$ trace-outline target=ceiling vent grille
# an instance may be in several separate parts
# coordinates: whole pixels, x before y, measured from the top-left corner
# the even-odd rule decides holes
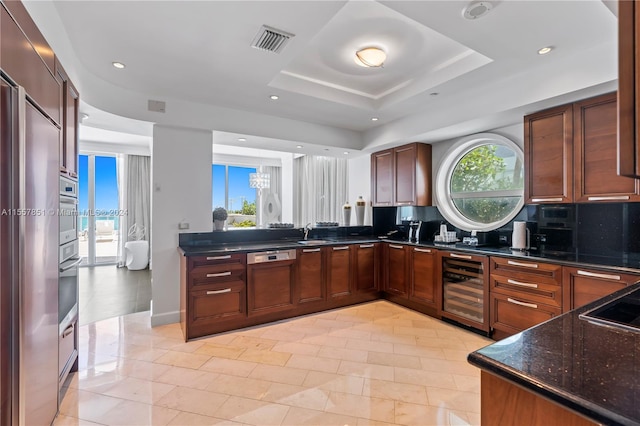
[[[255,36],[251,46],[255,48],[276,53],[280,53],[290,39],[296,35],[264,25],[263,25],[257,35]]]

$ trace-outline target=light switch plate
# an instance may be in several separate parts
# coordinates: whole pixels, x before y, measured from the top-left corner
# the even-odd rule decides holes
[[[188,222],[180,222],[178,225],[178,229],[184,230],[185,229],[189,229],[190,225]]]

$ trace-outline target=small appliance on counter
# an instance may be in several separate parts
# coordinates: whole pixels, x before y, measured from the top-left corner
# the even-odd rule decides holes
[[[409,241],[412,242],[416,243],[420,241],[420,230],[422,225],[422,221],[413,221],[409,223]]]
[[[510,247],[514,250],[518,250],[525,251],[530,248],[530,232],[526,226],[526,222],[518,221],[513,221],[512,247]]]

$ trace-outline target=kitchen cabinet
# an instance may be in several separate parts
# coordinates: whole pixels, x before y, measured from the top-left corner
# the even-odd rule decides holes
[[[79,95],[73,84],[56,58],[55,64],[56,76],[61,84],[62,88],[62,94],[61,98],[62,102],[61,109],[62,126],[63,132],[60,142],[60,172],[72,178],[77,179],[78,175],[78,152],[79,118]]]
[[[562,266],[534,261],[494,257],[490,258],[490,324],[494,332],[494,338],[500,339],[519,332],[561,314],[562,310]]]
[[[430,307],[438,309],[438,297],[437,293],[438,287],[438,281],[436,273],[437,254],[437,250],[429,248],[417,247],[412,247],[411,251],[410,284],[409,299]]]
[[[408,298],[409,284],[409,262],[408,247],[404,245],[389,243],[386,246],[386,263],[385,292],[404,298]]]
[[[355,288],[358,293],[363,293],[370,292],[375,293],[379,291],[379,263],[378,259],[380,250],[380,244],[376,243],[368,243],[366,244],[356,244],[352,246],[355,252]]]
[[[413,143],[371,154],[371,170],[372,202],[374,206],[429,206],[432,202],[431,188],[432,184],[432,167],[431,163],[432,155],[431,144]]]
[[[573,201],[573,110],[572,105],[568,104],[532,114],[524,117],[525,186],[525,203],[567,203]]]
[[[233,254],[228,255],[181,257],[181,288],[180,323],[186,340],[233,328],[235,324],[240,324],[247,317],[246,272],[246,254]]]
[[[640,178],[640,93],[636,88],[640,86],[640,65],[637,51],[640,47],[640,7],[636,1],[618,1],[618,121],[618,149],[619,175]]]
[[[634,283],[640,279],[640,275],[618,273],[613,271],[608,271],[570,267],[563,267],[563,307],[564,311],[568,311],[580,307]]]
[[[249,317],[272,314],[278,312],[291,310],[296,307],[295,293],[296,285],[296,258],[280,261],[249,264],[247,267],[247,314]]]
[[[322,302],[326,301],[326,283],[324,263],[324,250],[318,246],[313,248],[301,248],[297,250],[297,285],[296,300],[298,305],[314,302]]]
[[[351,296],[353,292],[351,252],[352,248],[349,244],[342,246],[332,246],[327,248],[327,290],[329,299],[342,298]]]
[[[640,200],[638,180],[624,176],[619,176],[617,172],[618,157],[616,148],[618,131],[617,126],[617,93],[611,93],[574,103],[574,177],[574,202],[611,201],[636,201]]]

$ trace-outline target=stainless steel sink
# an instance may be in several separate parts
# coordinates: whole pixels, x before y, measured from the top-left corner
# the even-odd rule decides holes
[[[313,239],[311,240],[304,240],[298,241],[298,244],[309,245],[317,245],[331,243],[333,242],[330,240],[317,239]]]

